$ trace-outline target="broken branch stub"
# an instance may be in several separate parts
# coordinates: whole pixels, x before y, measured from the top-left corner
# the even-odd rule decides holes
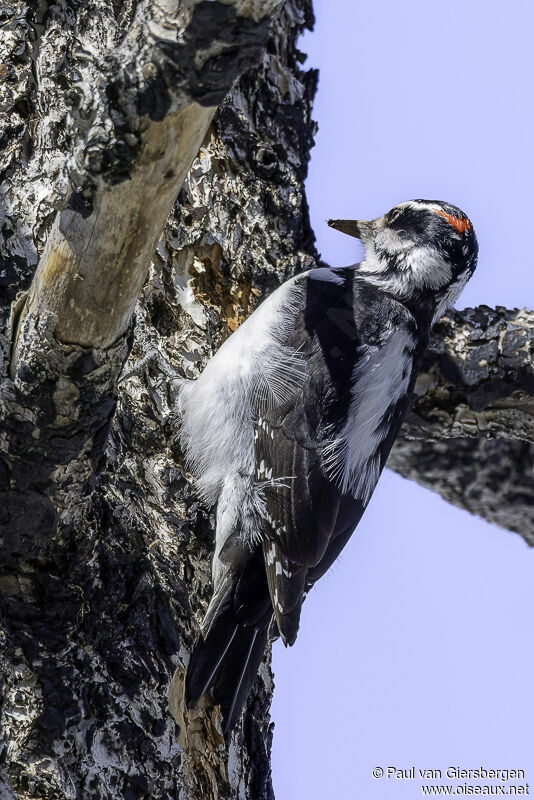
[[[14,379],[19,365],[21,343],[29,316],[53,318],[53,334],[58,342],[88,348],[108,348],[125,334],[162,230],[191,165],[206,134],[216,108],[239,75],[260,59],[268,33],[270,18],[279,0],[259,0],[252,3],[203,1],[195,3],[166,5],[140,4],[130,30],[121,47],[97,65],[97,73],[106,89],[95,93],[95,114],[99,117],[98,138],[91,140],[91,125],[84,135],[90,146],[83,146],[73,159],[73,191],[52,226],[27,298],[15,321],[10,374]],[[88,72],[94,83],[95,66],[92,62]]]
[[[87,217],[78,210],[67,208],[58,215],[49,236],[24,308],[19,325],[20,332],[25,315],[53,314],[56,318],[55,335],[60,342],[89,347],[106,348],[114,343],[126,330],[156,246],[171,208],[204,137],[214,112],[214,108],[204,108],[195,103],[159,122],[149,122],[143,135],[144,143],[130,180],[116,185],[102,185],[95,193],[92,212]],[[15,364],[19,348],[15,347]]]

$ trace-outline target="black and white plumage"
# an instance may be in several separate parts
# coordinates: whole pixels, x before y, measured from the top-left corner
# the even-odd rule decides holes
[[[239,717],[262,658],[269,628],[291,646],[296,638],[303,599],[311,587],[331,566],[355,529],[372,494],[406,412],[420,357],[426,347],[431,326],[454,302],[476,267],[477,243],[472,224],[458,208],[443,202],[418,200],[400,204],[382,217],[370,222],[331,220],[330,226],[361,239],[366,249],[362,263],[342,269],[319,268],[296,276],[278,288],[222,346],[196,381],[185,381],[180,390],[181,441],[203,497],[210,504],[217,504],[217,522],[213,572],[214,593],[189,663],[186,681],[186,702],[191,708],[208,689],[221,708],[227,733]]]

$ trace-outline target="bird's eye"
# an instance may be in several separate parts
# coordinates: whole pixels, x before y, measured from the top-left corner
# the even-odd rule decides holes
[[[401,211],[399,210],[395,210],[389,213],[389,222],[392,223],[396,221],[400,216],[401,215]]]

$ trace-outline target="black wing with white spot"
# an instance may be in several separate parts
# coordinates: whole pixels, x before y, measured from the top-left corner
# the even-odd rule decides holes
[[[294,328],[292,345],[303,354],[306,367],[305,378],[284,403],[263,408],[258,413],[255,429],[255,476],[265,502],[264,556],[269,590],[279,631],[288,645],[296,638],[302,601],[305,592],[331,565],[357,525],[388,455],[403,418],[414,371],[415,336],[410,327],[412,317],[404,310],[385,308],[383,299],[354,287],[352,270],[349,279],[338,270],[339,282],[308,279],[305,304]],[[354,497],[332,473],[328,442],[343,437],[340,421],[350,419],[351,414],[362,427],[362,470],[369,470],[365,480],[348,474],[354,485],[365,487]],[[344,431],[348,444],[355,451],[341,456],[358,468],[358,435],[357,431]],[[398,344],[388,353],[388,344],[405,324],[406,353]],[[388,384],[388,367],[396,383],[407,370],[406,388]],[[393,358],[405,358],[406,368],[400,371],[397,363],[389,365]],[[360,395],[353,379],[362,374]],[[375,376],[366,373],[363,353]],[[373,392],[382,394],[385,399],[380,402]],[[393,310],[401,318],[391,321]]]

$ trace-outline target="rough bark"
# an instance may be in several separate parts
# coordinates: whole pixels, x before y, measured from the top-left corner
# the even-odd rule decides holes
[[[303,71],[295,37],[312,20],[309,0],[287,0],[269,29],[276,3],[264,0],[162,4],[96,0],[88,4],[64,0],[56,5],[15,0],[0,4],[1,89],[0,112],[0,347],[0,798],[271,798],[269,703],[273,685],[267,656],[243,719],[226,750],[217,711],[207,703],[191,714],[184,713],[181,693],[184,667],[209,595],[214,516],[199,502],[177,445],[172,396],[175,375],[196,376],[209,356],[268,292],[293,273],[318,265],[302,184],[315,127],[309,114],[317,75]],[[481,309],[451,316],[439,327],[418,385],[417,398],[391,462],[394,468],[437,489],[449,499],[527,536],[531,523],[532,315]],[[202,137],[203,145],[174,204],[185,169]],[[244,73],[224,100],[233,79]]]
[[[120,256],[132,236],[148,253],[159,230],[150,192],[140,198],[134,172],[147,151],[124,133],[125,120],[133,127],[140,110],[126,101],[139,95],[138,66],[152,62],[143,40],[131,65],[122,62],[120,53],[107,63],[111,39],[120,48],[136,24],[145,25],[146,8],[99,2],[90,5],[0,6],[5,62],[9,67],[3,108],[1,297],[3,366],[0,429],[1,548],[0,587],[1,682],[0,797],[78,798],[271,797],[269,700],[273,683],[267,660],[243,721],[226,751],[217,710],[206,705],[185,719],[179,690],[183,669],[209,594],[213,517],[199,503],[181,463],[172,408],[172,375],[197,373],[203,362],[269,289],[294,272],[311,265],[311,237],[302,185],[313,128],[308,115],[315,77],[301,72],[294,40],[311,13],[304,2],[290,2],[272,27],[265,56],[258,49],[269,30],[263,19],[275,3],[197,4],[204,12],[235,17],[234,26],[216,24],[210,39],[204,23],[195,44],[189,36],[187,58],[198,67],[213,59],[208,75],[213,84],[208,106],[219,103],[235,76],[242,14],[246,22],[245,53],[237,72],[258,57],[261,65],[246,74],[221,107],[170,216],[127,334],[128,303],[110,325],[87,326],[83,311],[96,288],[95,316],[106,297],[110,266],[121,281],[130,262]],[[156,124],[163,127],[182,102],[204,102],[194,70]],[[122,214],[125,208],[142,208],[151,230],[139,229],[137,211],[127,231],[105,229]],[[128,293],[130,303],[148,263],[140,264]],[[175,91],[175,52],[165,82]],[[160,107],[161,86],[143,101]],[[59,236],[70,241],[51,256]],[[120,383],[119,376],[131,347],[130,359]],[[175,670],[170,710],[167,697]],[[107,215],[95,213],[100,202]]]
[[[416,385],[414,404],[388,462],[391,468],[439,493],[447,500],[498,525],[521,534],[530,546],[534,543],[534,375],[533,365],[534,343],[534,312],[524,310],[481,307],[452,313],[437,326]]]

